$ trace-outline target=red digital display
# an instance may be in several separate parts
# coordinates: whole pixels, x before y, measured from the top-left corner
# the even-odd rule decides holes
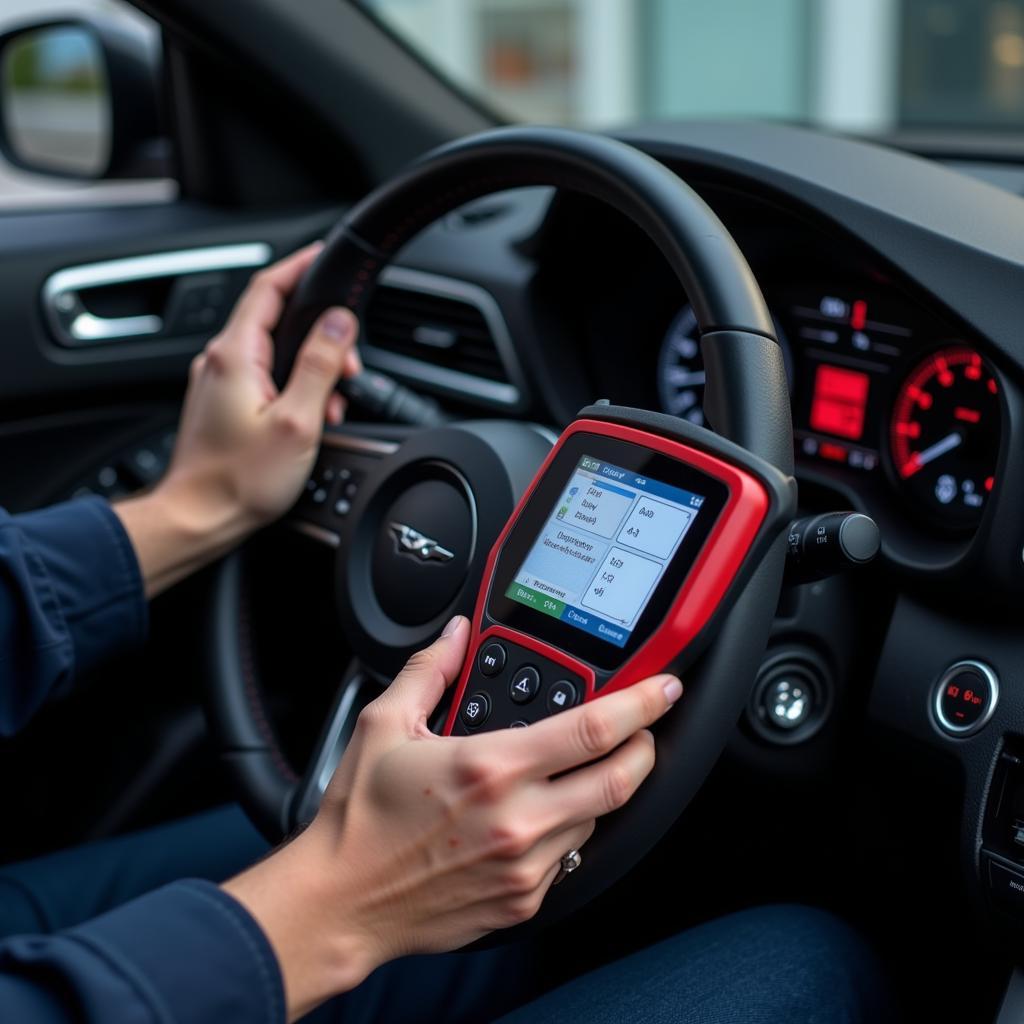
[[[812,429],[854,441],[860,440],[863,433],[870,379],[866,373],[827,365],[819,365],[816,374],[810,417],[810,424]]]

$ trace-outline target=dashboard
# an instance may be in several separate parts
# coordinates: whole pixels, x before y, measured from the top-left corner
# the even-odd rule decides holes
[[[727,226],[747,258],[769,306],[785,359],[792,404],[796,469],[806,513],[851,509],[871,516],[880,525],[885,563],[920,580],[952,580],[967,571],[983,543],[990,512],[1005,485],[1012,399],[1011,364],[939,297],[915,285],[861,240],[746,191],[709,184],[698,189]],[[658,409],[702,424],[704,376],[696,318],[684,292],[651,242],[621,218],[592,202],[574,199],[553,202],[545,217],[545,238],[532,291],[544,348],[559,353],[553,364],[535,356],[531,369],[552,375],[545,414],[571,419],[576,409],[601,396],[619,404]]]
[[[978,609],[1024,591],[1023,479],[1013,458],[1024,421],[1024,333],[1024,201],[958,170],[889,149],[778,125],[677,123],[625,128],[619,135],[675,170],[719,216],[747,259],[772,313],[788,369],[802,513],[853,509],[877,520],[883,541],[879,568],[899,574],[901,587],[924,587],[959,607],[968,593]],[[386,309],[369,309],[365,361],[447,401],[459,415],[522,416],[557,432],[596,399],[702,420],[703,369],[694,318],[682,288],[653,243],[624,216],[592,198],[536,186],[479,199],[425,231],[399,254]],[[480,340],[489,334],[494,346],[484,353]],[[431,330],[409,328],[423,317]]]
[[[882,290],[825,283],[777,289],[768,295],[789,378],[797,451],[802,460],[828,464],[854,474],[868,474],[883,478],[895,496],[924,526],[952,532],[978,526],[994,484],[1000,437],[1000,407],[995,373],[977,349],[933,319]],[[688,303],[673,316],[658,347],[655,375],[662,410],[703,425],[703,370],[696,316]]]

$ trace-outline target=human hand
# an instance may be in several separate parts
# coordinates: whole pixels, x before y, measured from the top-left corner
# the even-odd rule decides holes
[[[437,737],[426,726],[445,689],[458,675],[471,633],[466,619],[457,618],[431,647],[414,656],[386,692],[362,712],[352,741],[326,793],[319,814],[305,832],[271,858],[225,885],[262,924],[281,962],[290,1015],[297,1016],[325,998],[356,985],[377,966],[402,955],[454,950],[494,930],[526,921],[537,912],[568,850],[581,848],[595,829],[595,819],[625,805],[654,765],[654,744],[647,728],[677,700],[683,688],[676,678],[662,675],[525,728],[465,737]]]
[[[279,392],[272,378],[273,345],[271,336],[288,296],[321,250],[319,242],[254,275],[224,328],[193,361],[176,446],[168,473],[151,493],[116,506],[134,542],[150,595],[234,546],[249,533],[284,513],[297,498],[315,460],[324,422],[339,423],[344,411],[343,399],[334,390],[339,378],[361,371],[355,344],[359,326],[350,311],[336,307],[323,313],[300,349],[287,386]]]

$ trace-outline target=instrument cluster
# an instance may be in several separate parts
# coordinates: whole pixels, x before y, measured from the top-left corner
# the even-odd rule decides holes
[[[838,468],[852,476],[883,477],[922,522],[944,531],[963,531],[977,527],[994,486],[1000,439],[1001,407],[997,377],[982,355],[939,320],[880,287],[799,287],[766,289],[789,378],[798,461]],[[657,366],[658,397],[665,411],[702,424],[703,370],[696,317],[688,304],[673,317],[662,339]]]

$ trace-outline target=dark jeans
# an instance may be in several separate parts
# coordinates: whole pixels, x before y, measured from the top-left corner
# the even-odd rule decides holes
[[[883,986],[871,952],[845,924],[824,912],[793,905],[759,908],[715,920],[576,979],[501,1018],[502,1024],[552,1024],[575,1020],[589,1024],[789,1024],[879,1022],[888,1019]],[[178,877],[201,877],[220,882],[266,852],[266,845],[237,808],[225,808],[133,835],[97,843],[0,868],[0,935],[49,932],[76,924]],[[534,992],[529,948],[508,947],[475,954],[409,958],[382,967],[356,990],[319,1009],[309,1020],[347,1024],[482,1024],[519,1005]]]

